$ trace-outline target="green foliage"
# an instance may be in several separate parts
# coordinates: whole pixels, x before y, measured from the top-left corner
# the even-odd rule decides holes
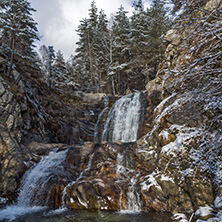
[[[165,47],[162,43],[161,36],[168,30],[170,22],[165,5],[159,0],[154,0],[150,8],[145,11],[143,2],[140,0],[133,3],[134,8],[133,15],[128,19],[127,14],[122,5],[113,17],[108,29],[108,21],[102,9],[98,15],[95,1],[93,1],[89,10],[89,19],[82,20],[77,31],[80,37],[73,62],[75,69],[75,73],[78,77],[79,83],[84,81],[83,85],[90,91],[97,92],[107,92],[115,94],[125,94],[127,89],[134,90],[140,90],[144,89],[146,82],[154,78],[159,64],[163,58]],[[148,77],[147,70],[154,70]]]
[[[0,21],[1,41],[0,54],[7,58],[8,62],[8,68],[7,72],[10,76],[14,66],[24,70],[24,66],[30,65],[34,62],[35,55],[33,51],[34,41],[39,40],[38,32],[36,23],[33,19],[31,13],[35,11],[27,0],[21,0],[19,1],[15,0],[2,0],[0,6]]]
[[[63,55],[59,49],[57,53],[56,52],[54,67],[56,67],[57,71],[57,72],[64,73],[65,73],[66,67],[65,59],[64,59]]]

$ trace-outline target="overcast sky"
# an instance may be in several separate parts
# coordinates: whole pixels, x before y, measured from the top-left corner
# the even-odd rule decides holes
[[[53,45],[56,51],[61,50],[65,58],[69,58],[70,55],[75,53],[76,44],[75,44],[78,40],[78,36],[76,32],[80,21],[84,18],[88,17],[89,10],[92,0],[30,0],[32,7],[38,11],[33,13],[33,17],[38,24],[38,29],[42,38],[41,43],[47,45]],[[111,14],[116,12],[121,4],[129,14],[132,12],[132,4],[133,0],[95,0],[99,12],[102,8],[109,19]],[[149,0],[143,0],[145,7],[148,7]]]

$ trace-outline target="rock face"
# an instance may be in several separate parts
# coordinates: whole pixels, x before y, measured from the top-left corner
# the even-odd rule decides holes
[[[215,217],[221,218],[222,200],[222,142],[221,117],[222,113],[221,74],[221,59],[216,57],[221,50],[219,47],[210,51],[211,46],[217,46],[218,29],[214,28],[214,38],[204,39],[211,41],[208,48],[210,56],[200,63],[193,50],[198,46],[194,42],[206,37],[202,34],[185,49],[180,48],[182,38],[175,29],[167,33],[166,39],[169,43],[166,53],[166,64],[162,64],[156,78],[147,84],[144,100],[145,105],[141,110],[144,114],[138,133],[138,140],[133,143],[123,143],[119,141],[102,143],[99,135],[95,145],[93,141],[95,127],[101,135],[101,133],[108,110],[114,100],[105,105],[103,100],[104,94],[95,95],[82,93],[77,91],[60,91],[53,88],[51,95],[46,86],[29,80],[23,85],[19,74],[15,73],[16,86],[9,83],[0,77],[0,191],[0,195],[13,199],[20,184],[22,176],[31,166],[41,164],[41,156],[50,155],[50,151],[54,149],[54,154],[60,156],[59,169],[53,166],[46,179],[42,178],[44,186],[38,187],[26,197],[31,199],[30,203],[50,206],[54,208],[65,206],[74,209],[152,211],[169,211],[173,213],[194,213],[196,218],[212,221],[218,221]],[[217,1],[212,0],[208,5],[210,9]],[[216,22],[210,28],[216,27],[220,23]],[[210,211],[207,215],[202,212]]]
[[[22,83],[18,75],[14,77],[17,85],[10,85],[0,76],[0,167],[1,171],[0,176],[0,193],[4,193],[6,195],[10,198],[12,198],[14,192],[18,187],[20,183],[20,178],[24,172],[28,167],[23,163],[28,158],[29,154],[25,148],[26,147],[21,146],[22,137],[26,135],[31,128],[31,119],[30,114],[28,110],[27,104],[27,100],[22,96],[23,90],[21,87]]]
[[[10,199],[14,199],[19,188],[22,176],[27,169],[40,158],[35,155],[45,155],[47,152],[47,148],[42,147],[42,152],[36,151],[33,147],[33,143],[63,143],[68,144],[81,143],[82,141],[93,140],[94,136],[95,125],[97,120],[97,116],[104,107],[103,99],[104,95],[96,98],[96,104],[83,100],[81,96],[76,91],[70,92],[61,92],[55,89],[49,89],[47,85],[32,79],[25,79],[18,72],[14,71],[14,78],[13,83],[1,77],[0,78],[0,171],[0,196],[6,196]],[[51,94],[48,90],[52,90]]]
[[[152,174],[148,175],[148,182],[155,181],[156,185],[150,188],[147,197],[156,196],[156,202],[160,204],[160,208],[167,209],[176,204],[171,210],[178,212],[191,212],[195,213],[196,218],[209,221],[221,221],[221,212],[216,204],[217,200],[221,200],[222,174],[222,170],[221,166],[222,160],[221,146],[222,142],[221,119],[222,102],[221,85],[221,64],[218,60],[217,53],[217,48],[221,48],[215,39],[208,35],[205,25],[197,21],[195,25],[199,27],[197,33],[195,28],[180,24],[179,28],[169,31],[165,37],[169,44],[166,51],[166,63],[162,64],[157,75],[157,79],[152,82],[147,84],[147,89],[151,95],[155,91],[162,95],[161,101],[154,109],[152,113],[153,118],[150,127],[146,136],[137,141],[138,147],[144,154],[140,156],[152,170]],[[205,12],[214,9],[217,11],[218,1],[209,1],[204,8],[205,11],[192,16],[197,20],[203,17]],[[218,18],[215,18],[208,21],[211,26],[217,31]],[[212,207],[209,214],[202,216],[205,206],[207,210],[207,205]],[[203,41],[207,42],[211,47],[201,45]],[[207,54],[205,61],[197,60]],[[168,181],[161,182],[160,177],[164,178]],[[163,195],[158,189],[164,190]],[[158,204],[154,206],[158,209]],[[157,81],[158,86],[154,85]],[[149,153],[150,157],[145,154]],[[148,202],[152,205],[152,201]]]
[[[138,210],[159,211],[182,212],[192,212],[196,210],[198,206],[213,203],[214,199],[214,191],[211,179],[199,172],[195,172],[189,165],[189,158],[182,161],[182,153],[179,159],[171,153],[170,157],[164,152],[158,155],[155,150],[147,149],[139,147],[136,143],[127,143],[123,144],[119,143],[96,145],[89,143],[82,146],[64,147],[57,152],[63,152],[64,148],[68,150],[65,159],[60,166],[60,170],[50,173],[50,177],[44,180],[48,183],[42,186],[44,190],[38,190],[38,186],[36,186],[36,193],[46,193],[41,198],[42,203],[49,205],[54,208],[60,207],[61,205],[76,209],[107,210]],[[183,151],[184,158],[188,156],[188,152]],[[171,137],[174,142],[176,137]]]

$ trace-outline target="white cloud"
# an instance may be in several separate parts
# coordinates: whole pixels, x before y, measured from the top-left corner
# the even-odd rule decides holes
[[[88,17],[89,10],[92,0],[30,0],[32,7],[38,11],[32,15],[38,24],[39,31],[42,36],[42,42],[47,45],[53,45],[56,50],[61,50],[65,57],[65,58],[69,58],[70,54],[74,54],[76,46],[75,44],[78,40],[78,36],[75,30],[78,28],[79,22],[82,19]],[[132,10],[132,4],[133,0],[114,0],[110,1],[104,0],[96,0],[96,5],[98,10],[103,9],[108,17],[109,17],[111,13],[117,11],[121,4],[124,6],[125,10],[131,12]],[[149,5],[147,0],[145,2],[145,8]]]

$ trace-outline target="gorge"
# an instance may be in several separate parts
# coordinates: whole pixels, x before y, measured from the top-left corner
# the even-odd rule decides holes
[[[167,45],[164,60],[159,65],[155,78],[147,80],[146,89],[139,91],[130,87],[124,95],[114,93],[81,91],[72,78],[54,79],[55,84],[50,87],[43,73],[22,73],[13,69],[11,80],[4,75],[0,75],[0,221],[31,221],[34,217],[38,222],[55,221],[105,221],[196,222],[222,222],[222,107],[221,18],[221,1],[209,0],[197,14],[199,19],[193,19],[194,26],[183,25],[190,20],[186,19],[174,29],[169,30],[163,38]]]

